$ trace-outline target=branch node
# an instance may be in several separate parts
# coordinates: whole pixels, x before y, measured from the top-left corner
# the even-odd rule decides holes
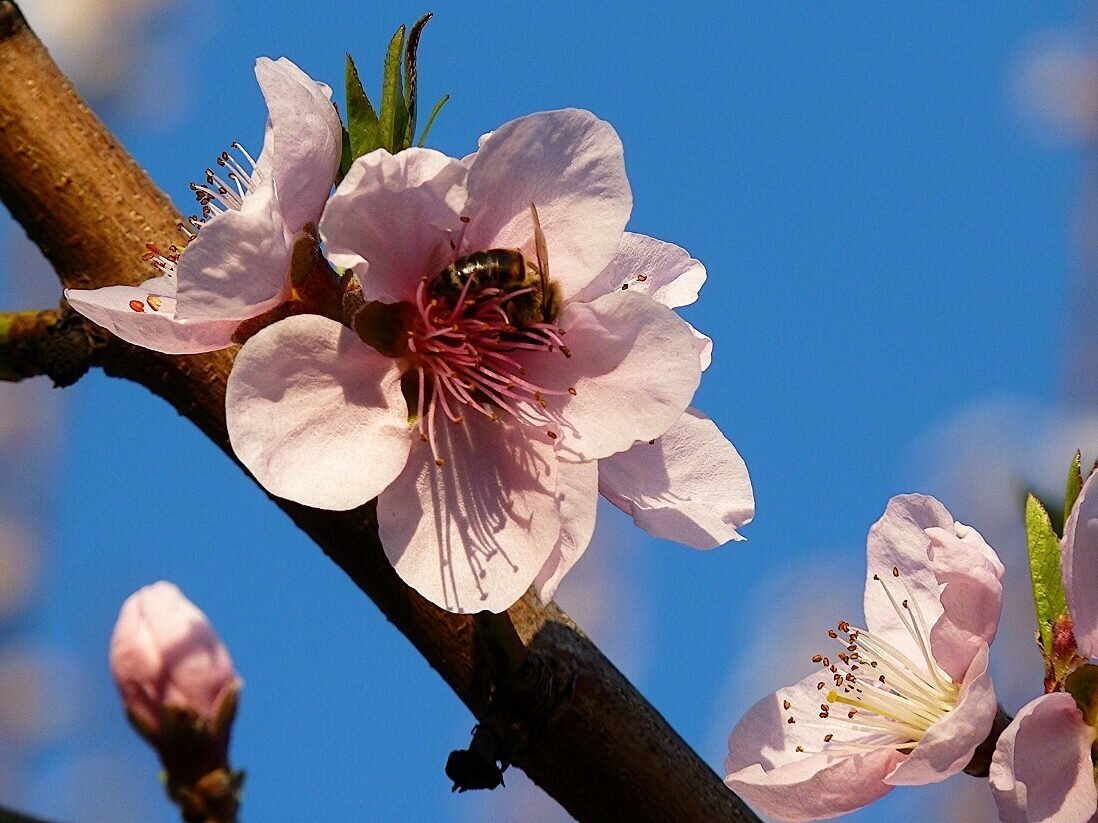
[[[478,789],[493,789],[504,784],[503,774],[557,710],[576,694],[577,673],[559,657],[526,648],[506,613],[496,614],[481,612],[474,617],[478,641],[490,675],[488,704],[483,721],[474,728],[469,749],[451,751],[444,772],[454,783],[452,791],[460,792]]]

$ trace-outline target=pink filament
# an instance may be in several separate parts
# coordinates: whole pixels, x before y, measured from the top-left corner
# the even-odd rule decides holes
[[[417,426],[421,438],[429,442],[437,464],[443,465],[435,443],[436,410],[454,424],[462,423],[464,409],[471,409],[497,421],[502,411],[527,425],[540,426],[553,422],[543,397],[567,392],[540,386],[526,378],[522,363],[512,355],[516,350],[570,353],[560,340],[563,331],[546,322],[519,327],[513,324],[505,309],[508,301],[528,292],[529,288],[506,292],[492,286],[470,295],[471,278],[456,298],[431,296],[426,278],[417,285],[414,320],[408,334],[408,345],[418,377]],[[549,431],[546,436],[556,438],[555,432]]]

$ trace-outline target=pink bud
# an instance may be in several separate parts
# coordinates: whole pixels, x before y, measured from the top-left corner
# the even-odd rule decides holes
[[[127,599],[123,605],[111,639],[110,658],[111,669],[127,710],[136,726],[150,739],[158,737],[163,727],[165,708],[188,710],[205,726],[216,726],[219,711],[230,692],[235,693],[241,684],[227,650],[203,612],[187,599],[173,583],[161,581],[141,589]]]

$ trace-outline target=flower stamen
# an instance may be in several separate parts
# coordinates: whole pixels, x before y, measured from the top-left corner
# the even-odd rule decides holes
[[[831,685],[814,718],[799,706],[797,721],[824,731],[819,750],[799,748],[805,754],[845,754],[886,749],[908,752],[916,747],[929,728],[956,707],[960,690],[933,660],[930,653],[929,630],[915,597],[896,568],[891,575],[907,597],[898,598],[890,585],[877,575],[873,577],[882,587],[897,616],[919,650],[922,659],[919,664],[881,637],[841,620],[827,635],[845,647],[838,655],[836,662],[821,654],[813,655],[813,661],[823,666],[828,675],[816,685],[822,692],[830,679]],[[791,701],[785,700],[782,705],[789,712],[792,708]],[[848,707],[847,711],[832,711],[839,706]]]
[[[226,176],[231,183],[227,183],[209,167],[205,171],[205,183],[201,184],[191,182],[190,186],[201,208],[201,216],[193,215],[189,218],[189,224],[196,231],[201,228],[202,223],[227,210],[238,210],[242,207],[244,198],[262,182],[262,176],[256,169],[256,162],[240,143],[234,142],[231,147],[240,154],[243,161],[224,151],[216,158],[216,164],[220,167],[227,169]]]
[[[531,291],[529,287],[507,291],[495,285],[480,287],[470,277],[456,296],[434,295],[426,277],[417,286],[414,312],[406,334],[407,350],[419,377],[415,426],[428,442],[439,465],[434,418],[437,407],[453,425],[463,422],[462,407],[469,408],[497,422],[502,411],[523,424],[541,428],[551,441],[559,434],[546,426],[555,420],[545,397],[575,393],[574,386],[564,391],[548,387],[526,378],[526,369],[515,355],[518,351],[563,352],[560,337],[564,331],[546,322],[518,326],[505,310],[508,302]]]

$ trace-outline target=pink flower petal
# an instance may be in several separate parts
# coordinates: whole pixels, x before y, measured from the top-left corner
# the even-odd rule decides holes
[[[261,57],[256,61],[255,72],[268,107],[271,139],[264,147],[264,154],[271,154],[270,166],[284,222],[291,234],[296,234],[307,224],[318,220],[333,185],[339,165],[342,146],[342,127],[331,100],[331,88],[313,80],[284,56],[276,61]]]
[[[798,683],[780,690],[753,706],[735,727],[728,741],[729,754],[725,762],[725,783],[740,796],[767,815],[786,821],[803,821],[833,817],[858,809],[880,798],[892,789],[883,779],[905,755],[889,749],[856,754],[820,754],[822,732],[818,725],[820,696],[816,686],[821,677],[815,673]],[[848,735],[849,742],[857,742],[858,736]],[[797,753],[796,746],[802,746],[806,751]],[[788,723],[790,715],[796,722]]]
[[[435,428],[435,440],[443,465],[437,466],[428,443],[415,440],[404,472],[379,496],[378,519],[382,546],[400,577],[427,599],[450,612],[504,611],[523,595],[551,555],[561,530],[556,504],[558,464],[552,444],[529,438],[525,428],[491,420],[479,414],[467,414],[461,426],[442,419]]]
[[[572,460],[581,461],[606,457],[662,435],[685,412],[701,377],[693,336],[688,326],[669,309],[642,295],[618,291],[588,303],[567,305],[557,324],[566,330],[565,340],[572,354],[568,357],[537,352],[523,359],[529,381],[559,393],[545,396],[551,412],[563,419],[559,427],[560,444]]]
[[[1074,623],[1073,632],[1080,652],[1087,657],[1098,657],[1098,586],[1094,585],[1098,577],[1098,496],[1096,472],[1087,479],[1065,525],[1061,551],[1061,570],[1067,603]]]
[[[681,247],[644,235],[625,231],[616,254],[603,271],[574,298],[580,302],[587,302],[608,293],[626,288],[646,295],[669,308],[675,308],[691,304],[697,300],[699,291],[706,279],[705,267]]]
[[[900,495],[890,500],[882,517],[871,527],[867,542],[867,579],[864,598],[864,610],[868,630],[896,647],[912,661],[923,661],[924,654],[907,629],[887,595],[882,582],[901,593],[896,602],[909,597],[917,606],[925,629],[929,631],[943,613],[939,595],[939,584],[927,558],[931,543],[925,529],[936,527],[952,530],[954,521],[943,505],[932,497],[921,495]],[[899,579],[893,577],[893,570],[899,571]]]
[[[691,330],[695,336],[695,343],[699,355],[700,367],[703,372],[708,369],[712,361],[713,342],[710,338],[691,326]]]
[[[286,230],[272,184],[260,186],[248,194],[239,210],[230,209],[207,220],[197,237],[188,243],[177,263],[177,316],[190,320],[204,319],[235,320],[239,322],[262,313],[283,301],[289,291],[289,273],[294,237]]]
[[[472,250],[530,247],[533,236],[530,205],[535,204],[548,246],[550,276],[559,283],[565,301],[581,291],[614,258],[632,207],[632,196],[625,173],[622,144],[613,128],[587,111],[571,109],[533,114],[510,122],[483,138],[468,174],[468,201],[464,213],[472,219],[466,237]]]
[[[930,563],[940,585],[943,613],[931,631],[931,647],[936,660],[954,680],[960,680],[973,658],[974,650],[994,640],[1002,611],[1004,567],[991,548],[976,530],[956,522],[951,529],[932,528],[925,531],[931,542],[929,551]]]
[[[584,463],[571,463],[560,461],[558,467],[557,503],[561,522],[560,535],[549,558],[535,579],[533,584],[542,603],[550,603],[562,579],[584,553],[590,542],[595,526],[597,509],[599,466],[595,460]]]
[[[127,342],[167,354],[190,354],[218,350],[232,345],[232,336],[239,324],[238,320],[207,320],[187,321],[175,319],[175,284],[173,278],[163,275],[146,281],[139,286],[113,286],[90,290],[65,289],[65,296],[74,309]]]
[[[241,349],[229,378],[225,397],[229,439],[238,458],[268,491],[281,497],[321,509],[340,510],[354,508],[380,494],[404,468],[411,442],[407,407],[400,388],[400,373],[394,361],[384,357],[358,339],[356,335],[335,321],[312,314],[286,318],[260,331]]]
[[[392,303],[412,299],[419,279],[437,274],[455,257],[449,242],[456,242],[462,228],[458,216],[465,195],[463,183],[467,169],[459,162],[433,150],[412,148],[393,156],[381,148],[356,160],[328,203],[320,222],[320,233],[326,244],[326,255],[333,264],[345,268],[354,268],[361,282],[365,299]]]
[[[891,785],[923,785],[943,780],[961,771],[971,760],[975,750],[988,736],[998,709],[994,690],[988,669],[988,647],[984,643],[976,653],[962,683],[957,702],[952,710],[932,725],[912,751],[884,780]]]
[[[943,505],[933,498],[921,495],[903,495],[891,499],[882,518],[871,529],[868,541],[868,566],[864,605],[868,629],[891,642],[913,661],[923,660],[923,653],[911,635],[875,575],[890,586],[897,601],[909,598],[914,602],[910,614],[915,614],[930,633],[930,654],[955,682],[963,677],[981,646],[989,644],[995,635],[1002,604],[1002,564],[976,530],[955,522]],[[893,571],[899,571],[899,578],[894,580]]]
[[[628,289],[645,295],[670,308],[676,308],[696,302],[701,287],[706,279],[706,271],[700,262],[690,257],[689,253],[677,246],[645,235],[625,232],[617,253],[605,269],[573,299],[577,302],[588,302],[611,292]],[[708,368],[712,359],[712,340],[692,327],[691,331],[695,334],[702,372]]]
[[[1068,693],[1053,693],[1036,698],[1022,709],[1000,737],[991,763],[990,782],[1001,820],[1005,823],[1073,823],[1090,820],[1098,809],[1098,791],[1095,786],[1091,749],[1096,730],[1086,724],[1074,699]]]
[[[599,460],[599,490],[610,502],[632,516],[637,524],[651,535],[672,540],[700,549],[709,549],[729,541],[743,539],[735,530],[752,520],[754,513],[754,500],[749,476],[744,461],[712,421],[694,409],[688,409],[653,445],[642,441],[627,451]]]

